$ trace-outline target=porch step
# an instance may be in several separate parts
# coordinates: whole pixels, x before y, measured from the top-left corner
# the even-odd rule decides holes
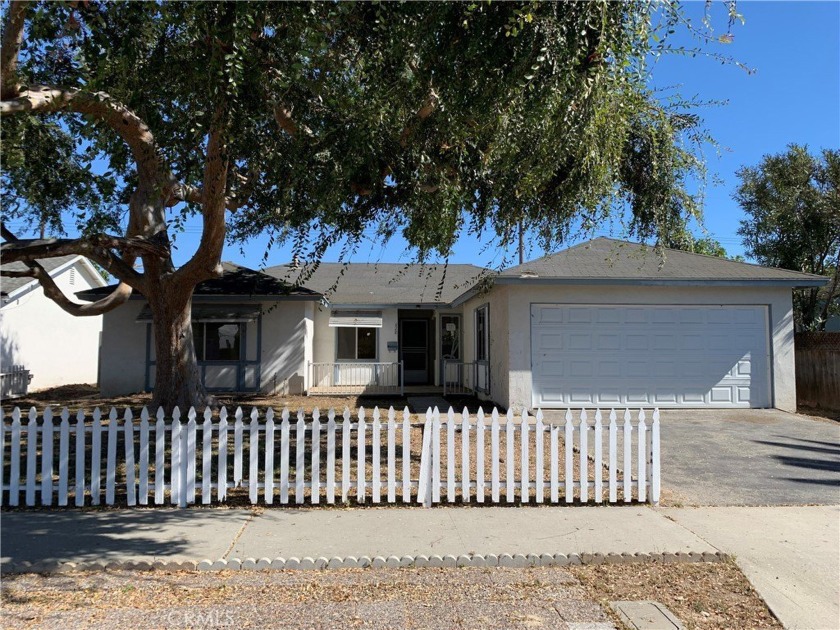
[[[425,413],[427,409],[437,407],[441,412],[448,410],[450,403],[445,400],[442,396],[430,395],[425,396],[411,396],[407,397],[407,401],[409,409],[412,413]]]

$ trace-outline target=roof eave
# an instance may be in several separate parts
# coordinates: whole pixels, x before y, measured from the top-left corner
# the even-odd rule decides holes
[[[667,279],[645,278],[610,278],[606,277],[588,278],[540,277],[527,277],[499,276],[493,281],[498,284],[566,285],[631,285],[654,286],[723,286],[742,287],[747,286],[805,288],[823,286],[829,282],[829,278],[789,279],[703,278],[671,278]]]

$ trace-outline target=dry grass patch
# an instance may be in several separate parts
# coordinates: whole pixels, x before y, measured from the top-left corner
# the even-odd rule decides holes
[[[654,563],[619,565],[594,565],[573,567],[572,572],[580,581],[590,597],[607,607],[607,602],[623,600],[655,600],[665,605],[679,618],[687,629],[778,628],[782,626],[733,561],[717,563],[660,564]]]

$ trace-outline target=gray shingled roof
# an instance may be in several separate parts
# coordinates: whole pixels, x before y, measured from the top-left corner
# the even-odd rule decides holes
[[[472,287],[487,270],[473,265],[453,264],[445,266],[441,264],[357,263],[321,263],[310,277],[301,279],[304,286],[326,295],[331,304],[365,305],[416,304],[449,304],[457,297]],[[303,271],[288,265],[279,265],[265,269],[265,273],[294,283]]]
[[[222,262],[224,272],[221,277],[205,281],[197,285],[194,292],[195,297],[200,300],[210,298],[232,296],[230,297],[248,298],[255,297],[290,298],[314,300],[320,299],[320,294],[306,287],[295,287],[290,284],[270,275],[228,262]],[[118,285],[113,285],[91,289],[77,293],[79,298],[91,301],[101,298],[111,293]],[[136,291],[132,296],[133,299],[146,299]]]
[[[762,266],[676,250],[665,249],[663,258],[651,247],[632,242],[600,237],[557,253],[507,269],[500,274],[499,279],[531,278],[583,281],[589,280],[666,281],[718,282],[723,281],[773,281],[810,286],[823,283],[828,280],[822,276]]]
[[[0,280],[0,294],[7,295],[20,288],[36,280],[26,277],[18,278],[2,277]],[[43,259],[39,259],[38,261],[49,273],[66,263],[79,257],[75,255],[70,255]],[[14,262],[3,264],[0,268],[10,271],[26,271],[28,268],[26,264],[22,262]]]

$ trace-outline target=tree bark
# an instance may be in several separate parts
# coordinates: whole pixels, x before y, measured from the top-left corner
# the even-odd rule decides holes
[[[202,383],[196,357],[191,320],[191,307],[192,291],[174,290],[165,284],[156,283],[147,297],[152,313],[152,331],[155,354],[155,378],[153,392],[152,409],[156,409],[161,405],[168,414],[176,406],[185,412],[191,407],[201,408],[214,403]]]

